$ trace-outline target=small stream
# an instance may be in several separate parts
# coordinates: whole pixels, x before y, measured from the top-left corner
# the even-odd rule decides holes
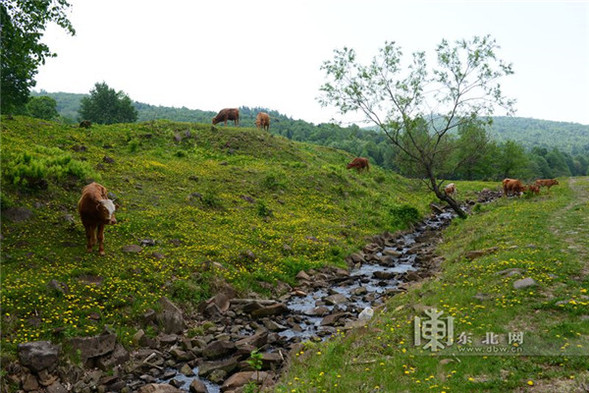
[[[431,259],[440,230],[447,225],[456,216],[453,212],[446,211],[433,215],[417,224],[413,229],[396,236],[391,235],[366,246],[362,252],[363,261],[347,272],[339,271],[337,275],[320,274],[311,276],[311,280],[302,280],[301,285],[288,296],[280,298],[289,310],[285,313],[268,317],[279,326],[274,331],[280,337],[275,343],[264,346],[263,350],[269,352],[280,350],[285,354],[293,345],[308,340],[324,340],[336,332],[338,328],[348,326],[358,319],[359,314],[366,310],[364,314],[384,302],[386,298],[404,290],[401,284],[422,279],[419,275],[425,260]],[[174,374],[174,369],[167,369],[167,378],[158,380],[162,383],[171,383],[186,392],[194,379],[198,379],[199,367],[193,368],[194,376],[186,376],[179,372]],[[201,378],[209,393],[221,392],[220,385]],[[248,325],[239,332],[243,335],[252,335],[255,330]],[[227,332],[231,326],[226,326]]]

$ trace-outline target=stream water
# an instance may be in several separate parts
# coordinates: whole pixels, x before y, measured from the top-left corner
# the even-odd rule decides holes
[[[432,251],[432,234],[436,234],[452,220],[455,215],[451,212],[447,211],[431,216],[417,224],[412,231],[401,234],[375,252],[372,256],[377,263],[366,261],[357,268],[351,270],[348,274],[331,281],[328,285],[302,291],[290,297],[284,302],[288,308],[288,313],[274,319],[284,328],[277,332],[286,346],[310,339],[325,339],[336,331],[335,323],[325,323],[329,316],[336,320],[338,316],[349,322],[357,319],[361,311],[369,312],[371,308],[382,304],[386,296],[392,295],[400,291],[399,284],[406,282],[407,273],[418,271],[421,250]],[[193,369],[195,376],[187,377],[180,373],[160,382],[172,382],[182,390],[187,391],[190,384],[198,375],[198,367]],[[207,380],[201,379],[210,393],[220,392],[220,386]]]

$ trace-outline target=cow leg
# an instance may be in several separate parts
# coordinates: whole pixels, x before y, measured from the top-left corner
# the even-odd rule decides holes
[[[97,235],[99,247],[99,254],[101,255],[105,255],[104,246],[104,229],[105,225],[103,224],[99,224],[98,227],[98,231]]]
[[[87,243],[87,251],[88,253],[92,252],[93,247],[95,243],[96,234],[95,233],[96,227],[93,225],[86,225],[85,228]]]

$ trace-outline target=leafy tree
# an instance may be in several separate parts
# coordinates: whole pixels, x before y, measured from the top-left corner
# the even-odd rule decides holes
[[[39,97],[31,97],[27,105],[27,108],[30,115],[34,117],[47,120],[51,120],[60,116],[57,110],[57,104],[56,100],[48,96],[41,96]]]
[[[384,46],[368,65],[359,64],[354,49],[335,50],[334,60],[323,62],[321,69],[325,71],[328,81],[320,89],[324,95],[318,99],[323,106],[334,105],[342,114],[359,111],[370,121],[383,131],[396,149],[402,166],[424,181],[440,200],[446,201],[462,218],[467,216],[454,199],[443,192],[440,174],[450,172],[447,162],[452,144],[449,132],[462,125],[478,122],[480,116],[490,116],[498,106],[510,110],[514,102],[504,97],[498,80],[513,73],[511,66],[498,59],[495,52],[499,45],[490,36],[474,37],[471,41],[461,40],[451,44],[445,39],[437,46],[437,67],[431,70],[427,65],[425,52],[416,52],[407,68],[401,67],[402,51],[394,42],[386,42]]]
[[[82,98],[79,112],[81,119],[90,121],[100,124],[108,124],[134,122],[137,120],[137,111],[133,105],[131,100],[126,94],[121,91],[117,92],[113,89],[109,88],[107,83],[95,83],[95,88],[90,92],[90,96]]]
[[[455,173],[459,178],[469,180],[479,179],[490,172],[490,157],[488,153],[492,147],[485,125],[477,122],[464,123],[458,127],[458,139],[456,140],[455,147],[453,154]],[[452,176],[452,173],[447,176]]]
[[[523,147],[514,141],[509,140],[500,146],[499,153],[496,157],[496,161],[495,165],[497,169],[500,178],[508,178],[519,177],[522,175],[526,175],[526,169],[528,166],[528,157]]]
[[[536,172],[534,177],[543,178],[550,178],[554,177],[553,174],[552,170],[544,157],[540,155],[533,155],[532,153],[532,161],[534,161],[538,170],[537,174]]]
[[[1,32],[0,31],[1,40],[0,77],[1,81],[0,92],[0,109],[2,113],[9,113],[22,112],[28,100],[31,88],[35,86],[34,78],[38,71],[38,67],[45,63],[46,58],[55,56],[48,47],[40,41],[48,23],[55,22],[71,34],[75,35],[75,30],[66,16],[66,12],[70,5],[66,0],[48,0],[42,1],[20,0],[3,0],[0,4]]]
[[[552,169],[555,177],[562,176],[571,176],[571,172],[567,164],[565,156],[557,149],[555,148],[546,155],[546,160]]]

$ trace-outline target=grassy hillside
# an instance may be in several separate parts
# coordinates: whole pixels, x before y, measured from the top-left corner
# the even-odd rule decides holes
[[[349,154],[329,148],[298,143],[254,129],[162,121],[81,128],[22,117],[2,121],[2,268],[1,283],[2,349],[5,353],[22,341],[42,339],[58,340],[62,336],[94,335],[106,324],[113,325],[124,343],[139,325],[140,317],[165,294],[189,310],[227,280],[241,292],[270,292],[278,280],[290,282],[300,269],[327,264],[343,264],[344,257],[364,244],[367,236],[404,227],[413,208],[424,215],[432,198],[396,174],[373,167],[368,174],[345,170],[345,164],[352,158]],[[83,185],[94,179],[107,187],[120,206],[116,214],[118,225],[106,227],[105,257],[85,253],[85,234],[75,208]],[[130,252],[126,246],[139,246],[139,252]]]
[[[550,392],[584,392],[589,384],[589,225],[589,178],[572,178],[538,197],[502,200],[477,208],[477,213],[467,220],[455,220],[446,232],[439,253],[445,257],[441,273],[428,281],[414,285],[407,293],[394,297],[365,328],[341,334],[328,344],[309,344],[300,352],[278,392]],[[428,334],[417,328],[417,335],[424,338],[420,346],[415,346],[415,316],[428,320],[425,310],[432,308],[445,313],[440,318],[453,317],[455,344],[448,346],[444,336],[439,337],[446,347],[435,353],[426,347]],[[524,278],[533,279],[536,285],[517,289],[514,284]]]

